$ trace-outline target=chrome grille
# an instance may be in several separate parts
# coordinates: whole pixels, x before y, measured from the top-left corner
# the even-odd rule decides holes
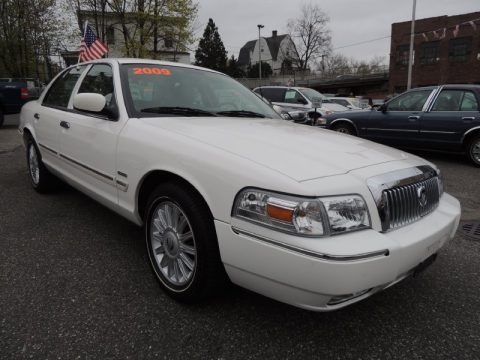
[[[386,190],[384,190],[383,194],[387,211],[389,225],[387,229],[394,229],[411,223],[430,213],[438,206],[439,200],[439,191],[437,177],[432,178],[413,184],[401,186]]]
[[[419,166],[417,167],[403,169],[369,178],[367,183],[376,203],[382,226],[382,231],[398,228],[416,221],[433,211],[438,205],[443,188],[440,185],[439,173],[429,166]]]

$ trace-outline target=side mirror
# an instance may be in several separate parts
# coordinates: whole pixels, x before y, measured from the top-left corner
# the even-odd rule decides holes
[[[104,96],[100,94],[96,93],[81,93],[74,96],[73,103],[74,108],[80,110],[89,112],[100,113],[104,109],[106,104],[106,100]]]
[[[387,111],[387,107],[386,104],[383,104],[379,106],[378,110],[384,113]]]

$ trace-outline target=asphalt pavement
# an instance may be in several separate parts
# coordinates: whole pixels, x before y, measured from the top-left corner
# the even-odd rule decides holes
[[[0,134],[0,359],[190,359],[268,359],[480,359],[480,240],[467,239],[460,232],[440,253],[435,263],[417,277],[408,279],[353,306],[331,313],[313,313],[285,305],[234,286],[225,290],[225,294],[200,305],[188,306],[179,304],[163,294],[150,269],[141,229],[68,186],[62,186],[54,194],[40,195],[31,188],[26,168],[24,150],[15,127],[15,118],[10,118]],[[460,155],[417,153],[439,165],[445,177],[446,190],[461,200],[464,220],[480,220],[480,170],[469,165]]]

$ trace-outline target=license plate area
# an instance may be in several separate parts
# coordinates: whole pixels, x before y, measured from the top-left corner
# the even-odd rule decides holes
[[[435,261],[437,257],[437,253],[434,253],[422,262],[415,267],[413,272],[413,276],[416,277],[417,276],[427,268]]]

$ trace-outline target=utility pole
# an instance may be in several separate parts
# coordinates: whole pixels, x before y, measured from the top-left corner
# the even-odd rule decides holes
[[[257,25],[258,29],[258,42],[259,60],[259,80],[261,81],[262,76],[261,71],[261,50],[260,35],[260,31],[263,27],[264,29],[264,25],[259,24]]]
[[[415,33],[414,35],[415,29],[415,20],[416,4],[416,0],[413,0],[412,19],[411,24],[410,45],[409,55],[408,70],[407,90],[411,89],[412,76],[413,56],[414,41]]]

